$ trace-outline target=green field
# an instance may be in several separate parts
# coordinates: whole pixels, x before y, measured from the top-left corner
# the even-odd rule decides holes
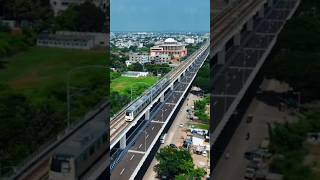
[[[106,53],[99,51],[94,51],[76,50],[55,48],[37,47],[33,47],[26,51],[18,54],[9,58],[5,59],[8,63],[6,64],[4,69],[0,69],[0,83],[7,83],[15,89],[24,91],[33,89],[37,87],[38,90],[55,83],[66,82],[67,73],[72,69],[79,66],[94,65],[106,65]]]
[[[108,93],[108,85],[106,75],[109,75],[106,67],[107,61],[107,56],[105,52],[101,51],[92,51],[37,47],[30,47],[24,51],[2,60],[3,64],[0,68],[0,140],[0,149],[5,149],[4,153],[7,156],[0,156],[0,164],[7,166],[15,166],[40,146],[66,128],[69,122],[72,124],[83,119],[83,116],[106,97]],[[66,90],[67,75],[72,71],[73,72],[70,79],[70,118],[68,121]],[[90,65],[100,65],[98,69]],[[79,69],[76,67],[89,67],[91,68]]]
[[[195,127],[194,128],[202,129],[209,130],[209,125],[207,124],[191,124]]]
[[[137,78],[129,77],[125,77],[121,76],[111,81],[111,92],[119,92],[119,94],[127,94],[127,92],[130,88],[135,89],[139,86],[145,89],[151,86],[157,82],[158,78],[154,76],[141,77]]]

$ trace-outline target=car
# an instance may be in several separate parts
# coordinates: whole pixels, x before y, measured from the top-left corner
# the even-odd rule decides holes
[[[185,126],[181,123],[180,125],[179,123],[179,127],[183,128],[181,127]]]
[[[246,169],[244,178],[249,180],[253,180],[255,176],[255,169],[250,167],[247,167]]]
[[[207,155],[207,151],[203,150],[205,151],[202,151],[202,155],[205,157],[207,157],[208,153]]]
[[[176,148],[178,147],[174,144],[173,144],[168,145],[172,148]]]
[[[254,153],[249,151],[247,152],[245,152],[244,155],[245,159],[250,160],[252,160],[254,156]]]

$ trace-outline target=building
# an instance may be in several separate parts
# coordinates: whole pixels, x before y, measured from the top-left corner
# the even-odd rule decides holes
[[[83,32],[65,31],[57,31],[56,34],[58,35],[75,36],[90,36],[93,40],[94,46],[97,47],[107,47],[109,41],[109,37],[108,37],[107,33],[89,32]]]
[[[160,54],[162,55],[150,56],[149,60],[150,58],[150,62],[153,62],[155,64],[159,64],[170,63],[171,61],[171,56],[170,56],[167,54]]]
[[[11,29],[15,28],[16,26],[16,22],[17,21],[11,20],[0,19],[0,25],[2,25],[6,26]]]
[[[147,76],[149,75],[149,72],[144,72],[132,71],[128,71],[123,73],[122,72],[122,76],[129,77],[135,77],[135,78]]]
[[[107,45],[107,34],[101,33],[95,33],[77,32],[59,31],[54,34],[42,33],[42,34],[38,36],[37,43],[38,46],[56,47],[61,48],[79,49],[83,49],[87,50],[99,47],[106,47]]]
[[[39,36],[37,40],[37,45],[39,46],[56,47],[60,48],[79,49],[84,49],[86,50],[91,49],[94,47],[94,43],[92,37],[88,36],[74,36],[66,35],[48,34],[43,34]]]
[[[126,65],[128,66],[132,64],[137,63],[143,64],[148,63],[150,62],[149,55],[147,54],[134,53],[130,53],[129,56],[129,60],[126,61]]]
[[[192,38],[186,38],[185,41],[185,43],[190,44],[194,44],[195,42],[196,41]]]
[[[70,5],[75,4],[77,5],[80,4],[84,3],[87,0],[50,0],[50,3],[55,15],[56,15],[61,11],[63,11],[67,9]],[[94,4],[98,7],[99,7],[105,12],[107,12],[108,5],[107,2],[109,1],[105,0],[89,0]]]
[[[152,57],[161,55],[165,54],[174,57],[175,59],[179,59],[186,56],[187,54],[187,49],[185,48],[185,44],[180,43],[175,40],[172,38],[168,38],[162,43],[150,48],[150,56]]]

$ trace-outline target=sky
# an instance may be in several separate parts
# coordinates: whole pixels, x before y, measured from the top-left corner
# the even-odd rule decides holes
[[[162,32],[160,31],[173,32],[209,32],[210,28],[210,0],[110,0],[110,25],[111,31],[140,31],[146,32],[153,31]]]

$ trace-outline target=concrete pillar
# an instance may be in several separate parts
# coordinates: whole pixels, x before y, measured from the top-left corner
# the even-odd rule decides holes
[[[145,111],[145,120],[149,120],[150,118],[150,109],[147,109],[146,113]]]
[[[269,0],[267,1],[268,7],[272,7],[273,3],[273,0]]]
[[[248,31],[252,31],[253,29],[253,19],[252,18],[248,20],[250,21],[247,22],[247,29]]]
[[[225,56],[226,56],[225,52],[225,48],[224,48],[218,52],[218,58],[217,63],[220,64],[225,64]]]
[[[265,14],[264,10],[264,6],[262,6],[258,13],[258,17],[261,18],[265,17],[264,16],[264,12]]]
[[[163,93],[160,98],[160,102],[164,102],[164,93]]]
[[[120,140],[120,149],[125,149],[126,145],[126,135],[124,135]]]
[[[234,44],[235,46],[239,46],[241,42],[241,32],[237,32],[239,33],[235,34],[234,39]]]

